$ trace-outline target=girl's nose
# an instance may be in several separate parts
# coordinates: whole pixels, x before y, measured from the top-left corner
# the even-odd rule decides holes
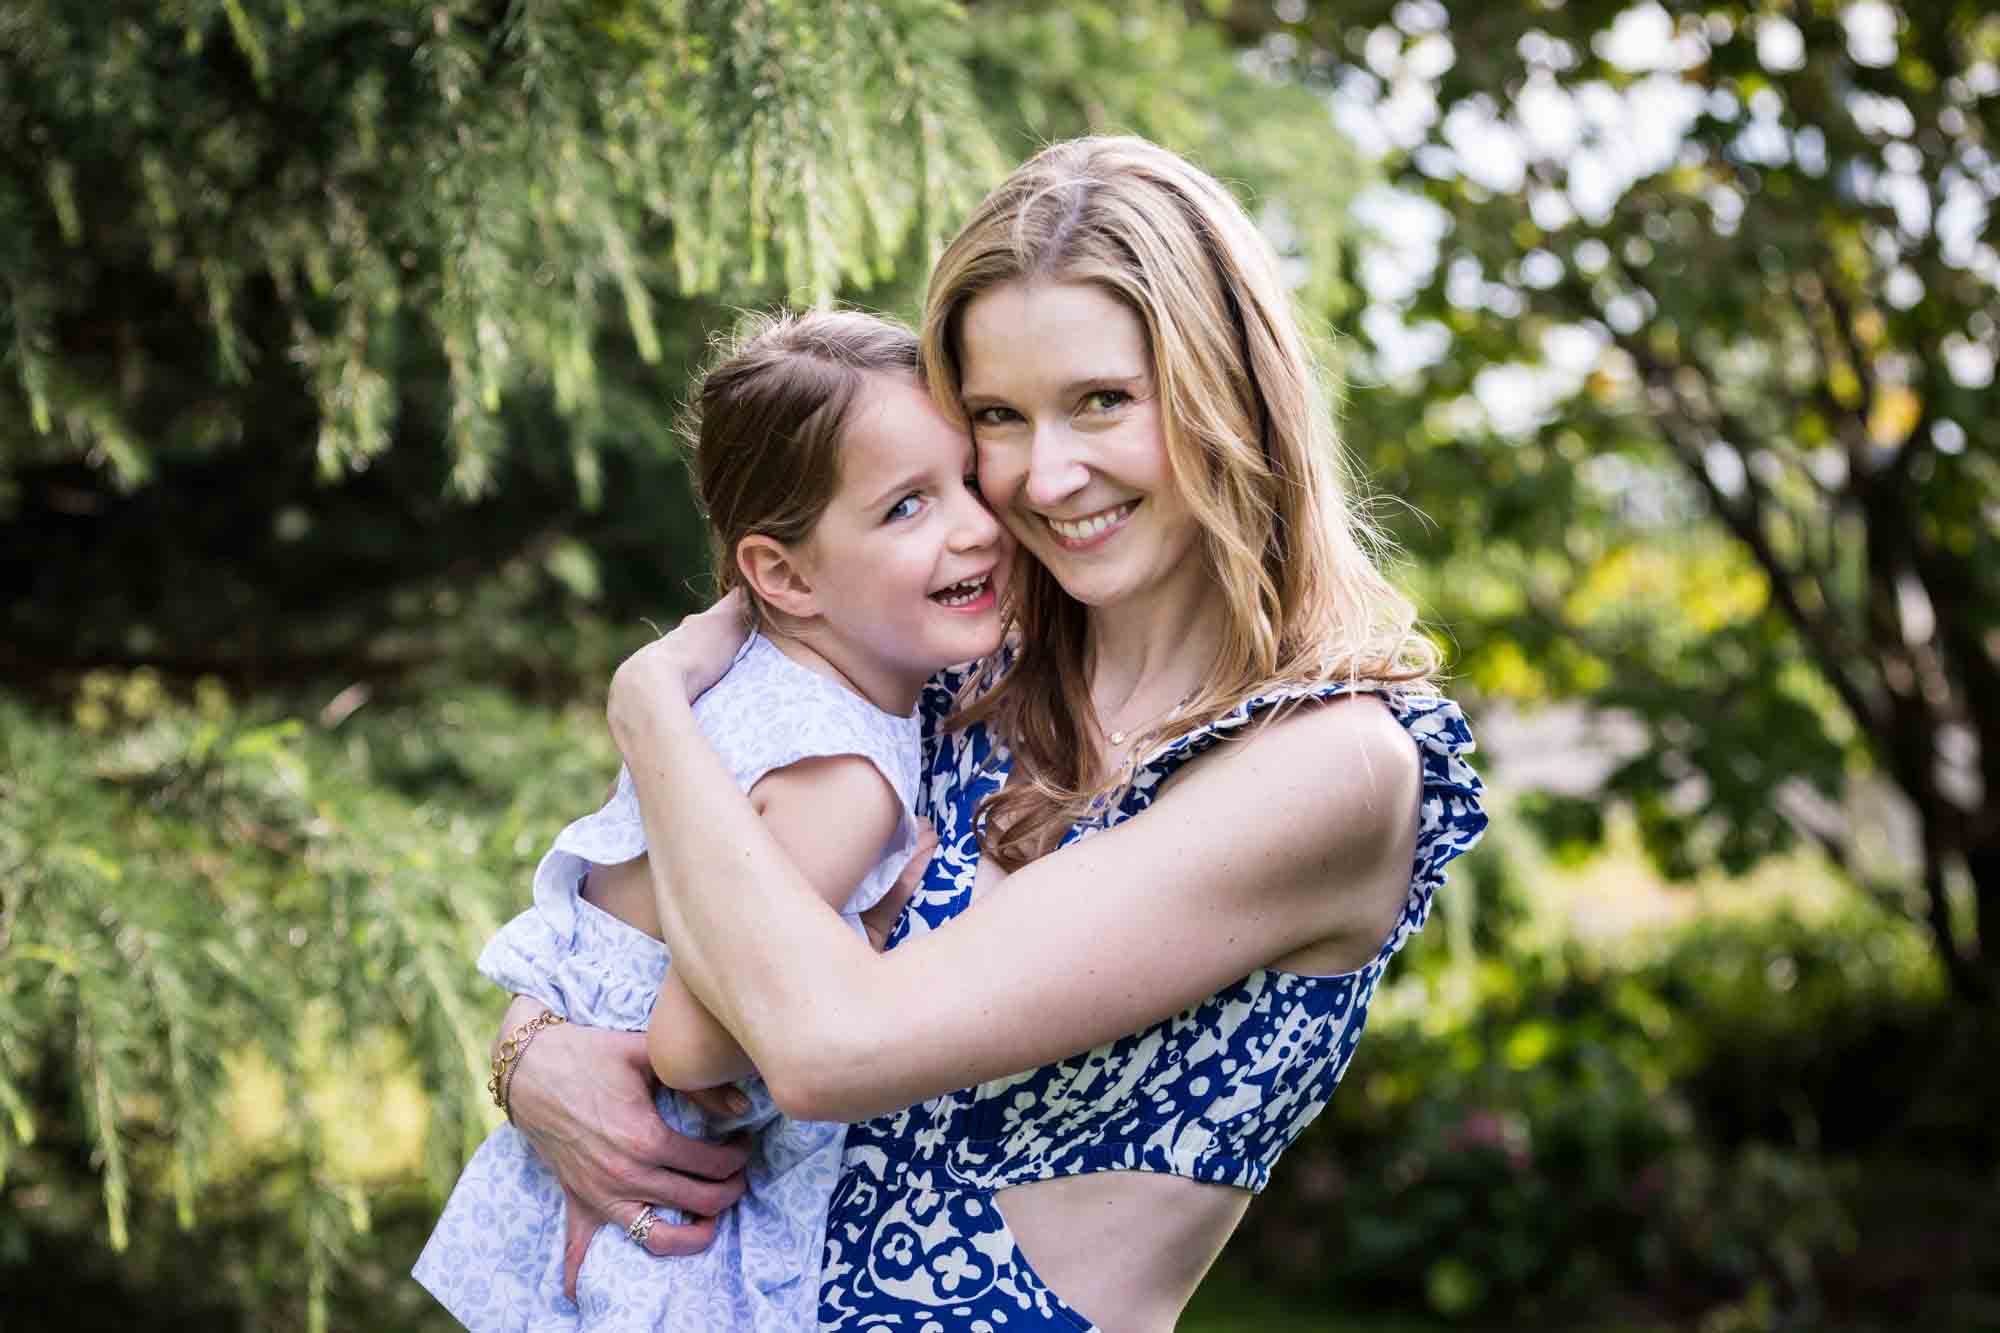
[[[1001,530],[997,521],[976,492],[967,489],[961,495],[956,505],[950,539],[952,549],[960,551],[976,550],[995,544],[999,539]]]
[[[1023,488],[1023,495],[1030,505],[1038,509],[1055,509],[1087,484],[1089,475],[1074,437],[1060,426],[1037,428],[1030,444],[1029,466]]]

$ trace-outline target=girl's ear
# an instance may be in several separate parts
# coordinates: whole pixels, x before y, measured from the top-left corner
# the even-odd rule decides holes
[[[795,619],[808,619],[820,613],[809,568],[797,551],[767,536],[752,535],[741,539],[736,550],[737,567],[747,587],[769,608]]]

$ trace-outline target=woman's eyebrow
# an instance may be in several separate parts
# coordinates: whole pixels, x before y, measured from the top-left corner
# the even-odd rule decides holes
[[[1060,391],[1061,396],[1073,396],[1099,389],[1113,387],[1123,387],[1145,380],[1144,372],[1125,374],[1101,374],[1065,382]]]
[[[1065,381],[1057,389],[1058,398],[1067,398],[1098,389],[1114,387],[1122,388],[1146,382],[1148,376],[1144,370],[1130,372],[1099,373]],[[1007,397],[967,387],[961,390],[960,400],[963,405],[972,407],[1005,404]]]

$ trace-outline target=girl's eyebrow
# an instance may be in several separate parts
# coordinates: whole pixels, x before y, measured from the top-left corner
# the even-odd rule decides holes
[[[929,476],[929,469],[920,469],[900,476],[895,482],[880,492],[870,503],[870,508],[881,508],[894,501],[899,500],[911,492],[922,489]]]
[[[924,489],[933,479],[937,469],[929,465],[913,469],[899,476],[898,480],[881,491],[871,503],[871,508],[880,509],[912,492]],[[963,443],[959,467],[976,466],[976,451],[968,437]]]

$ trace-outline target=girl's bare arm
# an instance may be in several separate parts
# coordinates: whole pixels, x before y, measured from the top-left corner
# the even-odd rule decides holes
[[[877,864],[901,817],[900,801],[884,777],[864,758],[845,755],[810,759],[765,776],[752,789],[748,801],[774,842],[817,898],[839,914],[864,876]],[[728,1030],[688,991],[675,964],[661,987],[648,1031],[648,1054],[661,1082],[676,1089],[694,1090],[737,1081],[755,1072],[752,1061]],[[650,857],[602,869],[650,881]]]

